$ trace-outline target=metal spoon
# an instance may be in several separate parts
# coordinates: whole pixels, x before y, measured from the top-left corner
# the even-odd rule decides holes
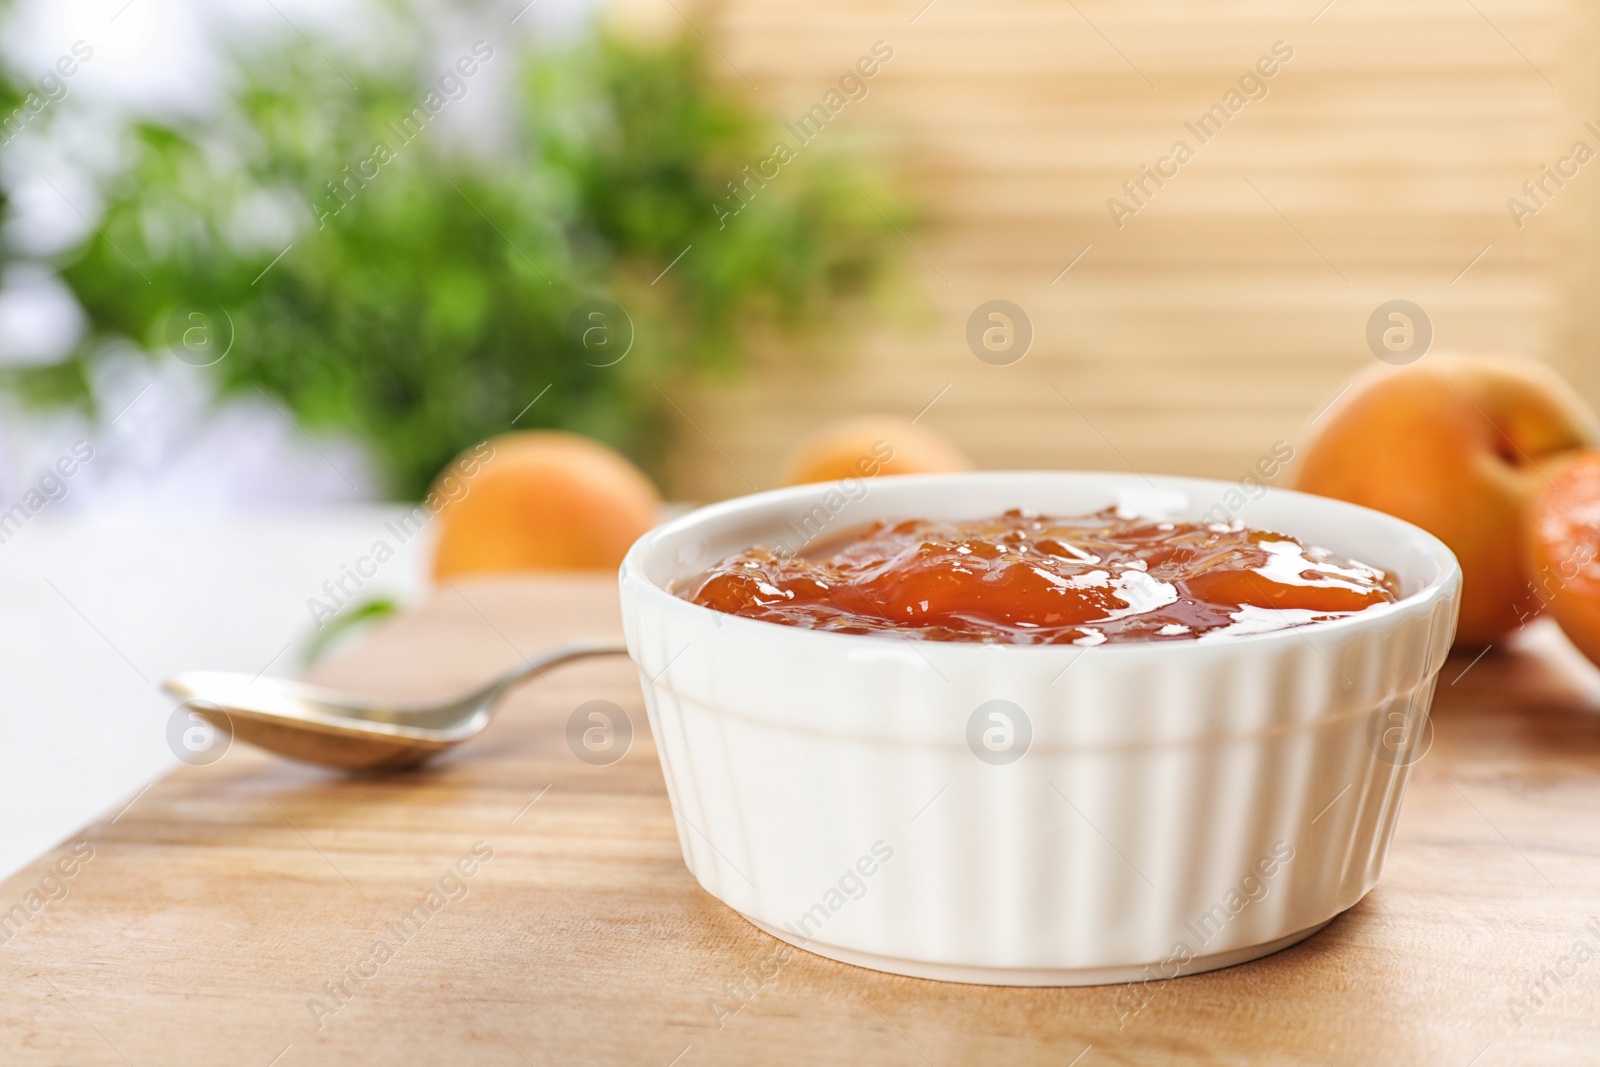
[[[407,705],[375,701],[288,680],[222,672],[186,672],[164,682],[164,689],[180,698],[213,725],[248,743],[298,761],[364,771],[393,770],[412,766],[475,736],[484,729],[501,697],[511,688],[545,668],[576,659],[626,653],[626,647],[618,642],[588,642],[563,646],[538,654],[485,686],[458,699],[431,705]]]

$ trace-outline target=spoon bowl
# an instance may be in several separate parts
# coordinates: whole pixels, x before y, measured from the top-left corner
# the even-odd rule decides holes
[[[396,770],[414,766],[477,735],[486,727],[502,696],[516,685],[547,667],[582,658],[626,653],[626,647],[614,640],[569,644],[536,655],[481,688],[455,699],[431,704],[406,704],[364,698],[290,680],[211,671],[186,672],[164,682],[164,688],[217,728],[244,742],[301,762],[369,772]]]

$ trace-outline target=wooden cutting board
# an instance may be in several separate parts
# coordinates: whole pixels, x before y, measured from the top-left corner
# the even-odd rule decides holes
[[[684,868],[632,666],[621,660],[571,664],[520,690],[484,736],[420,772],[362,780],[281,762],[239,745],[210,766],[183,768],[0,886],[0,909],[24,906],[21,930],[0,926],[0,1062],[8,1065],[613,1064],[690,1067],[697,1064],[1226,1063],[1501,1065],[1600,1062],[1600,677],[1551,629],[1535,627],[1510,649],[1449,661],[1441,678],[1433,748],[1417,767],[1382,885],[1317,937],[1259,962],[1151,987],[1135,1001],[1129,988],[1019,989],[953,985],[887,976],[782,948],[697,887]],[[320,682],[421,699],[455,692],[558,639],[619,630],[615,589],[610,579],[540,579],[462,583],[374,633],[316,675]],[[636,735],[627,754],[607,767],[580,762],[566,742],[568,716],[586,700],[612,700],[630,714]]]

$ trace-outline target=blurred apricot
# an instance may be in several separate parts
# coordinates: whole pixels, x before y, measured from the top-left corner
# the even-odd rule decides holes
[[[615,570],[631,544],[658,521],[662,498],[648,477],[621,454],[594,440],[571,433],[552,431],[523,431],[496,437],[463,454],[444,469],[427,499],[437,512],[438,532],[433,571],[438,578],[471,573],[541,570]]]
[[[1600,665],[1600,453],[1586,451],[1575,455],[1537,496],[1527,519],[1528,560],[1527,567],[1531,592],[1541,607],[1555,619],[1575,646]]]
[[[1378,367],[1357,377],[1329,410],[1317,417],[1318,428],[1295,479],[1298,489],[1358,503],[1405,519],[1440,537],[1457,555],[1465,577],[1457,640],[1464,644],[1488,644],[1516,627],[1532,608],[1525,569],[1525,516],[1534,496],[1568,453],[1596,443],[1596,418],[1574,391],[1551,369],[1535,360],[1498,356],[1434,355],[1408,367]]]
[[[785,484],[794,485],[884,475],[962,471],[971,469],[972,464],[957,448],[933,431],[892,416],[863,416],[831,423],[801,441],[785,464]]]

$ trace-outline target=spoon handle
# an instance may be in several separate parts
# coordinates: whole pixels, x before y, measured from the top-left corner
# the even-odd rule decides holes
[[[492,707],[508,690],[532,676],[540,673],[546,668],[577,659],[610,655],[627,655],[627,646],[619,640],[597,640],[576,642],[543,651],[527,659],[481,690],[481,698],[488,701]]]

